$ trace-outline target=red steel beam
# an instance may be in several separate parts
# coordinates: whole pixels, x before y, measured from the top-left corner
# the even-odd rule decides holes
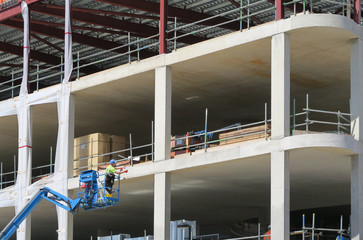
[[[354,0],[354,7],[353,18],[356,23],[360,25],[361,23],[361,0]]]
[[[2,21],[18,15],[21,14],[21,0],[18,0],[18,4],[17,4],[12,7],[4,9],[0,11],[0,22]],[[41,0],[25,0],[25,2],[29,5],[37,2]]]
[[[133,33],[133,36],[140,37],[145,37],[157,34],[159,32],[159,28],[149,26],[144,24],[133,23],[126,21],[116,19],[111,17],[107,17],[84,12],[79,12],[75,11],[72,15],[72,19],[78,21],[102,26],[120,30],[128,32],[129,31]],[[64,18],[64,10],[58,7],[54,8],[52,6],[54,5],[48,6],[38,5],[34,5],[31,9],[33,12],[37,12],[43,14]],[[189,44],[200,42],[206,40],[207,38],[189,35],[179,39],[179,41]],[[177,32],[178,36],[183,33]],[[170,37],[172,34],[170,32]]]
[[[106,11],[98,9],[81,8],[73,7],[72,5],[72,11],[92,13],[95,14],[99,14],[110,15],[126,17],[142,19],[160,20],[159,19],[159,17],[153,16],[144,15],[140,14],[136,14],[121,12]],[[47,5],[48,7],[58,9],[64,9],[64,7],[59,5]]]
[[[75,11],[72,11],[72,20],[89,23],[90,24],[95,24],[123,31],[130,32],[136,34],[141,37],[144,37],[156,34],[158,31],[158,29],[144,24],[135,23],[127,21],[121,20],[116,19],[108,16],[96,15],[91,13]],[[64,10],[62,9],[52,8],[51,6],[43,5],[37,5],[31,6],[31,10],[38,13],[43,14],[64,18]]]
[[[283,0],[276,0],[276,20],[279,20],[284,19],[285,15],[284,13],[284,9]]]
[[[37,51],[33,50],[31,50],[30,58],[35,60],[49,64],[54,65],[60,64],[61,60],[61,59],[55,56]],[[22,57],[23,55],[23,47],[10,44],[6,42],[1,41],[0,44],[0,51],[8,53]]]
[[[160,42],[159,53],[162,54],[167,53],[167,44],[166,40],[167,36],[166,32],[167,28],[168,12],[168,0],[160,0]]]
[[[160,7],[158,3],[151,2],[151,1],[140,0],[134,1],[136,0],[95,0],[97,1],[128,8],[159,14]],[[211,15],[190,10],[169,6],[168,7],[168,15],[171,17],[176,17],[184,22],[192,22],[197,21],[211,17]],[[222,17],[217,17],[204,22],[200,24],[209,26],[214,25],[228,21],[230,21],[230,19]],[[222,28],[225,28],[233,30],[239,30],[239,22],[234,22],[219,26]]]
[[[93,37],[76,33],[72,33],[73,39],[73,41],[81,44],[84,45],[92,46],[101,49],[106,49],[114,48],[120,46],[119,43],[109,41],[98,38]],[[31,29],[33,33],[40,34],[45,36],[54,37],[60,39],[64,39],[64,31],[58,28],[51,27],[38,24],[34,23],[31,23]],[[2,22],[0,22],[0,25],[4,25],[8,27],[14,28],[20,31],[22,31],[22,26],[21,22],[15,21],[9,19]],[[120,49],[118,49],[118,52],[120,52]],[[124,52],[123,49],[122,52]]]
[[[72,25],[72,29],[85,30],[94,32],[98,32],[114,34],[127,35],[127,33],[125,32],[118,31],[114,30],[110,30],[102,28],[84,27],[85,26]],[[49,22],[37,20],[32,19],[31,22],[34,23],[52,27],[57,27],[64,28],[64,24],[62,23]],[[21,22],[24,21],[20,18],[17,18],[13,17],[15,18],[9,18],[12,20]]]
[[[96,47],[96,48],[108,50],[109,49],[119,47],[120,43],[108,41],[102,39],[89,36],[76,33],[73,32],[72,35],[73,42],[79,43],[83,45]],[[33,23],[31,23],[31,29],[33,33],[40,34],[46,36],[54,37],[60,39],[64,39],[64,30],[56,28]],[[1,22],[0,21],[0,25],[4,25],[8,27],[14,28],[22,31],[22,23],[8,19],[8,20]],[[153,56],[156,54],[155,53],[147,49],[143,49],[140,53],[141,58]],[[126,47],[114,50],[114,52],[125,53],[128,49]]]
[[[57,65],[61,63],[61,58],[60,58],[56,56],[40,52],[35,50],[31,50],[30,58],[34,60],[52,65]],[[4,42],[0,41],[0,51],[19,56],[19,57],[23,57],[23,47],[14,45]],[[85,73],[93,73],[101,70],[96,67],[92,66],[86,66],[88,67],[84,67],[79,70]],[[10,66],[13,64],[1,63],[0,62],[0,66],[4,66],[6,65]],[[17,67],[22,67],[22,65],[13,65]],[[46,68],[41,66],[40,68]],[[35,66],[31,66],[29,67],[33,67]]]

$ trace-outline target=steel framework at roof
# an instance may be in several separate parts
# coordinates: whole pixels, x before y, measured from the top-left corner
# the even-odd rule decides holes
[[[178,27],[208,18],[208,20],[190,26],[175,33],[179,36],[183,35],[185,30],[197,32],[178,39],[178,47],[196,43],[234,31],[260,24],[277,19],[283,18],[292,14],[302,12],[304,8],[303,3],[287,4],[287,0],[270,0],[261,1],[255,0],[147,0],[74,0],[72,13],[73,27],[73,53],[81,56],[94,55],[90,60],[97,62],[100,58],[95,54],[103,50],[116,49],[106,54],[111,57],[118,53],[124,53],[139,46],[133,46],[129,49],[118,47],[133,39],[142,38],[158,34],[160,26],[164,25],[160,20],[160,1],[169,3],[166,9],[167,13],[164,17],[167,22],[164,30],[173,28],[176,23]],[[64,23],[64,0],[27,0],[31,13],[31,71],[37,65],[41,68],[59,64],[63,53]],[[0,10],[0,82],[10,79],[12,74],[19,74],[23,71],[21,67],[22,59],[21,49],[22,43],[22,31],[23,25],[21,17],[20,0],[11,0],[13,5]],[[337,14],[344,13],[344,7],[332,4],[329,0],[309,0],[314,6],[313,12],[327,12]],[[87,74],[114,66],[116,62],[122,63],[122,58],[112,58],[111,60],[82,68],[82,74]],[[138,57],[144,58],[159,54],[159,48],[151,47],[142,51]],[[243,8],[241,13],[236,12],[212,18],[210,17],[239,8],[243,5],[259,2],[251,8]],[[230,21],[240,15],[251,13],[257,13],[239,23]],[[173,47],[171,42],[165,42],[163,52],[170,51]],[[276,16],[271,12],[258,12],[264,9],[272,8],[276,5]],[[352,17],[357,21],[361,14],[360,9]],[[158,36],[145,40],[151,43],[158,41]],[[169,31],[164,38],[172,38],[174,33]],[[204,26],[215,26],[219,26],[200,31]],[[361,1],[357,0],[353,2],[357,6]],[[135,52],[132,57],[136,57]]]

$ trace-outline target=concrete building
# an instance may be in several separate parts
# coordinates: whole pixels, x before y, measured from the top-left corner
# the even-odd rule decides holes
[[[78,177],[74,170],[74,139],[91,133],[103,133],[126,137],[131,143],[125,151],[117,152],[116,160],[131,156],[132,162],[122,180],[119,206],[92,211],[80,211],[74,216],[43,201],[19,228],[16,239],[88,239],[118,233],[127,233],[133,236],[154,235],[155,240],[168,240],[170,232],[169,221],[183,219],[197,221],[197,235],[217,234],[223,239],[257,235],[257,223],[261,224],[261,234],[271,225],[273,240],[290,239],[290,232],[302,229],[301,214],[306,213],[307,220],[316,211],[316,226],[337,228],[342,214],[346,230],[350,224],[352,240],[363,239],[363,170],[361,118],[363,109],[363,32],[361,26],[360,1],[338,3],[334,1],[293,2],[288,5],[280,1],[243,1],[242,7],[233,1],[168,1],[148,1],[77,1],[73,3],[73,33],[69,25],[70,3],[28,0],[32,15],[30,36],[35,36],[31,43],[29,74],[22,79],[21,57],[17,57],[19,41],[28,47],[24,33],[9,29],[21,29],[26,20],[15,16],[21,13],[20,2],[8,3],[0,12],[1,35],[0,56],[1,83],[0,124],[1,187],[0,194],[0,230],[4,227],[35,192],[46,185],[74,198],[78,197]],[[177,150],[170,136],[180,137],[193,130],[200,137],[195,150],[189,143]],[[46,70],[54,59],[60,59],[57,48],[65,48],[64,64]],[[128,21],[129,28],[143,27],[144,35],[134,33],[132,40],[122,22]],[[65,25],[66,43],[56,39],[61,24]],[[97,28],[87,14],[94,14],[103,28]],[[105,43],[104,48],[122,47],[105,52],[96,47]],[[150,38],[153,29],[158,27],[160,21],[160,34]],[[65,20],[58,19],[65,8]],[[160,18],[156,11],[154,6],[160,6]],[[338,233],[334,233],[325,239],[334,239]],[[108,17],[117,22],[104,22]],[[103,33],[92,34],[93,28]],[[141,156],[142,161],[138,164],[136,156]],[[82,7],[89,11],[82,15]],[[209,16],[213,18],[198,22]],[[311,219],[305,225],[311,226]]]

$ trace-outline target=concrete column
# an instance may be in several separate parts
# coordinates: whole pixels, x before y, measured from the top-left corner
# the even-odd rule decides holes
[[[351,165],[352,163],[351,178],[351,232],[352,230],[351,236],[351,240],[363,240],[363,154],[352,156]]]
[[[75,108],[74,97],[70,93],[70,87],[66,84],[62,84],[62,93],[58,102],[58,117],[59,123],[58,132],[57,149],[55,163],[55,177],[57,185],[55,190],[68,197],[68,178],[73,176],[73,162],[74,140],[74,124]],[[58,236],[58,240],[73,240],[73,215],[61,208],[57,206],[58,230],[57,228]]]
[[[167,66],[156,68],[155,73],[155,161],[163,160],[170,158],[170,150],[171,128],[171,100],[172,84],[171,69]]]
[[[158,173],[154,175],[154,239],[163,240],[170,240],[170,226],[171,204],[171,178],[170,173]]]
[[[290,135],[290,121],[289,117],[290,113],[290,41],[288,33],[282,33],[272,37],[271,54],[271,117],[272,131],[271,135],[272,139],[279,139]]]
[[[351,45],[351,51],[350,74],[350,82],[351,87],[350,92],[351,92],[350,105],[350,113],[355,115],[351,117],[351,129],[352,135],[355,139],[359,140],[363,140],[363,131],[360,131],[360,126],[363,126],[362,119],[363,107],[362,105],[363,97],[363,41],[359,39],[353,39]]]
[[[26,188],[31,184],[32,153],[32,120],[31,107],[26,104],[26,96],[20,96],[19,105],[17,110],[18,112],[18,127],[19,131],[18,152],[18,171],[16,183],[15,188],[16,193],[15,200],[15,210],[18,214],[20,211],[28,202],[26,198],[28,195]],[[17,240],[31,240],[31,215],[29,215],[20,225],[17,231]]]
[[[271,232],[272,240],[288,240],[290,236],[290,185],[289,162],[289,156],[287,151],[279,151],[277,152],[272,152],[271,155]]]
[[[350,109],[350,113],[354,114],[351,118],[351,129],[352,135],[356,140],[361,141],[363,140],[363,131],[360,130],[360,126],[363,126],[362,120],[363,108],[362,104],[363,98],[362,93],[363,95],[363,42],[359,39],[352,40],[351,49],[351,64],[350,62],[351,70],[351,90]],[[361,153],[356,155],[352,156],[351,165],[351,228],[352,231],[351,236],[351,240],[363,240],[363,155]]]

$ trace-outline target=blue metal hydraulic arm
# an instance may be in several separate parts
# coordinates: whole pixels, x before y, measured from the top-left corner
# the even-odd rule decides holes
[[[106,179],[106,174],[103,174],[104,180],[99,180],[100,176],[98,172],[93,170],[86,170],[81,173],[79,180],[79,187],[78,198],[74,200],[68,198],[57,192],[46,187],[40,190],[37,195],[29,201],[29,203],[20,211],[4,229],[0,234],[0,240],[8,240],[19,227],[19,226],[41,201],[43,198],[54,204],[72,213],[74,213],[78,208],[82,208],[85,210],[93,210],[102,208],[115,206],[119,204],[120,182],[120,176],[117,177],[118,183],[118,187],[114,188],[111,186],[105,187]],[[112,193],[106,194],[106,188]],[[115,196],[117,193],[117,198],[113,197],[112,192]]]
[[[4,229],[0,234],[0,240],[8,240],[15,232],[19,227],[19,226],[24,220],[35,208],[41,201],[43,198],[54,204],[72,213],[76,211],[80,205],[82,199],[80,198],[73,200],[66,197],[61,194],[50,189],[46,187],[39,191],[39,192],[11,221]]]

